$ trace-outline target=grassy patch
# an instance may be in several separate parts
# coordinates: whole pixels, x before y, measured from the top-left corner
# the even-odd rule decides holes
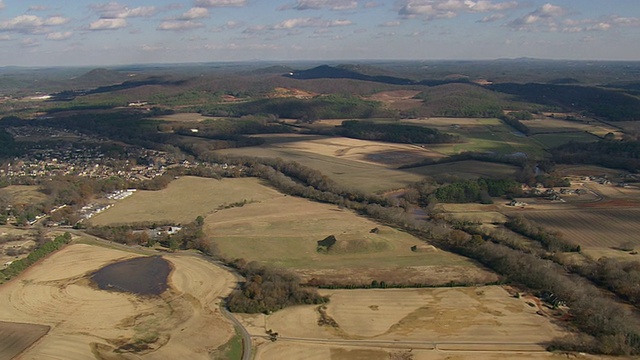
[[[216,359],[227,360],[234,360],[241,359],[243,352],[243,342],[242,335],[235,328],[235,333],[228,342],[219,347],[214,353]]]
[[[587,132],[577,132],[573,133],[565,133],[543,134],[539,134],[531,136],[539,142],[546,148],[551,148],[559,146],[565,144],[569,142],[592,142],[600,139],[596,136]]]

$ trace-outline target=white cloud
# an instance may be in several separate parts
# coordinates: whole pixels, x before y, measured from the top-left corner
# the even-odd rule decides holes
[[[131,8],[125,5],[120,4],[116,2],[110,2],[110,3],[90,5],[90,8],[96,12],[102,19],[114,19],[118,18],[122,19],[140,17],[150,17],[156,15],[159,9],[153,6]]]
[[[246,0],[196,0],[194,4],[198,7],[212,8],[217,7],[244,7],[246,4]]]
[[[529,31],[536,30],[540,30],[539,25],[551,31],[557,30],[557,19],[563,16],[567,13],[567,10],[562,7],[547,3],[531,12],[513,20],[506,25],[516,30],[524,30]]]
[[[0,35],[0,41],[7,41],[11,40],[11,36],[7,35]]]
[[[127,26],[126,20],[121,18],[117,18],[113,19],[100,19],[94,22],[89,25],[88,30],[115,30],[123,28]]]
[[[3,0],[0,0],[0,9],[6,8],[5,7],[5,5]]]
[[[0,21],[0,31],[21,33],[26,34],[34,34],[46,32],[45,27],[49,27],[61,25],[66,23],[70,20],[61,16],[56,16],[45,18],[33,15],[20,15],[11,19],[3,21]]]
[[[374,1],[370,1],[366,3],[365,3],[363,7],[368,9],[369,8],[375,8],[381,6],[381,4]]]
[[[390,21],[383,23],[378,26],[382,27],[396,27],[400,25],[401,24],[400,21]]]
[[[31,5],[33,6],[29,6],[28,11],[32,12],[39,11],[45,11],[49,9],[47,6],[37,5]],[[1,0],[0,2],[1,4]]]
[[[53,32],[48,34],[47,33],[46,38],[49,40],[54,40],[59,41],[68,39],[74,34],[71,32]]]
[[[332,27],[346,26],[354,24],[348,20],[338,20],[328,21],[313,17],[309,17],[305,18],[299,18],[287,19],[269,28],[276,30],[288,29],[304,27],[317,27],[321,28]]]
[[[358,1],[352,0],[297,0],[295,4],[291,4],[285,5],[280,8],[282,10],[290,9],[301,10],[309,10],[328,9],[336,11],[347,10],[352,10],[358,7]]]
[[[204,18],[208,18],[209,16],[209,11],[207,8],[201,7],[193,7],[176,19],[181,20],[191,20]]]
[[[499,13],[495,13],[497,14],[492,14],[484,17],[480,20],[478,20],[478,22],[483,23],[488,23],[497,21],[502,19],[505,18],[505,14]]]
[[[205,26],[204,24],[199,22],[189,20],[187,21],[167,21],[163,22],[158,26],[157,30],[170,31],[185,31],[203,27]]]
[[[30,38],[25,38],[20,42],[22,47],[35,47],[40,45],[40,44],[36,39]]]
[[[498,11],[503,11],[515,8],[519,5],[517,1],[509,1],[497,2],[486,0],[480,0],[476,1],[472,0],[404,0],[398,12],[401,17],[408,18],[415,18],[420,17],[429,20],[435,19],[450,18],[456,17],[460,12],[475,13],[484,13]]]
[[[146,52],[154,52],[167,50],[169,49],[160,45],[152,45],[144,44],[139,48],[142,50]]]

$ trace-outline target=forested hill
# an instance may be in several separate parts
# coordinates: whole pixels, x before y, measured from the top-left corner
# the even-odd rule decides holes
[[[322,65],[311,69],[293,72],[284,76],[302,80],[315,79],[349,79],[376,82],[394,85],[414,85],[435,86],[450,83],[469,82],[465,79],[439,80],[437,79],[416,81],[409,79],[383,75],[369,75],[348,69],[339,67],[334,67],[326,65]]]
[[[604,117],[611,121],[627,121],[640,120],[640,99],[636,97],[617,91],[595,87],[570,85],[561,85],[530,83],[526,84],[504,83],[491,85],[489,89],[504,93],[518,96],[521,100],[573,110],[575,109],[586,111],[595,115]]]

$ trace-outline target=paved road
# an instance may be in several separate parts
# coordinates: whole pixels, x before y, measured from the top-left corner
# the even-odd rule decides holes
[[[520,352],[538,352],[542,353],[547,351],[543,344],[532,342],[496,342],[468,341],[416,340],[357,340],[335,339],[307,338],[287,337],[279,337],[278,341],[302,342],[307,343],[331,344],[355,346],[376,347],[387,347],[408,348],[446,352]],[[269,339],[269,337],[260,335],[255,337]]]
[[[239,329],[243,339],[243,351],[242,360],[251,360],[252,354],[251,355],[252,347],[251,336],[246,329],[240,322],[240,321],[231,314],[226,308],[222,302],[220,306],[221,313],[235,325]]]

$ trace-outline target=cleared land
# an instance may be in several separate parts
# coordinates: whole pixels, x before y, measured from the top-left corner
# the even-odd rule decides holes
[[[385,91],[377,93],[366,98],[367,100],[379,101],[383,103],[387,108],[399,110],[407,110],[421,107],[425,102],[421,99],[416,99],[415,96],[421,92],[417,90],[395,90],[393,91]]]
[[[43,193],[39,191],[40,187],[39,186],[25,185],[11,185],[0,189],[0,196],[5,196],[9,199],[14,203],[24,203],[28,204],[41,202],[47,199],[47,196]]]
[[[637,235],[640,231],[640,208],[615,208],[602,208],[548,211],[523,211],[521,214],[546,228],[561,232],[565,238],[585,248],[609,248],[616,247],[625,241],[640,247],[640,239]]]
[[[192,221],[198,216],[205,216],[214,212],[217,208],[245,200],[248,202],[265,200],[281,195],[276,191],[268,187],[259,185],[259,180],[255,178],[227,179],[218,180],[214,179],[194,177],[182,177],[170,183],[167,188],[157,191],[138,191],[133,195],[118,202],[111,208],[91,219],[91,223],[95,225],[104,225],[143,222],[154,222],[187,223]]]
[[[33,324],[17,323],[0,321],[0,358],[5,359],[11,359],[25,350],[48,332],[50,328],[49,326]]]
[[[388,353],[411,350],[417,351],[415,359],[431,358],[437,354],[480,350],[474,358],[506,358],[498,352],[505,351],[520,352],[524,355],[516,358],[553,358],[551,354],[529,353],[543,351],[546,343],[556,337],[567,335],[566,331],[554,323],[557,314],[542,305],[534,298],[527,295],[516,298],[502,287],[489,286],[485,287],[398,290],[323,290],[322,294],[330,296],[331,300],[324,309],[314,306],[301,306],[285,309],[270,315],[242,315],[243,321],[252,335],[264,335],[267,328],[279,333],[280,339],[275,343],[266,343],[258,347],[257,359],[275,359],[277,352],[282,359],[284,353],[298,359],[388,359]],[[305,350],[311,348],[318,350],[304,354]],[[366,350],[356,346],[368,346]]]
[[[461,161],[410,168],[404,170],[423,176],[430,176],[435,178],[446,177],[450,178],[454,177],[462,179],[470,179],[482,177],[491,178],[505,178],[514,174],[519,168],[511,165],[470,160]]]
[[[269,141],[263,146],[220,150],[216,151],[222,154],[245,156],[281,158],[285,160],[294,161],[317,170],[343,186],[370,192],[381,192],[404,187],[411,183],[419,181],[422,177],[411,172],[392,169],[389,164],[401,165],[411,159],[416,160],[415,153],[423,157],[430,157],[435,153],[411,145],[393,144],[352,139],[326,138],[315,136],[287,135],[279,136],[265,137]],[[374,161],[363,159],[363,150],[367,157],[380,151],[380,158]],[[354,154],[356,147],[360,147],[360,154],[350,158],[347,154]],[[323,144],[317,144],[320,139],[326,139]],[[343,145],[336,145],[335,141],[341,141]],[[366,146],[372,146],[368,150],[361,147]],[[386,160],[386,165],[381,162]],[[402,159],[397,161],[393,159]]]
[[[442,284],[451,281],[470,281],[476,283],[490,281],[496,277],[466,258],[432,248],[422,241],[406,233],[379,224],[336,206],[311,202],[304,199],[281,195],[261,202],[219,211],[206,217],[205,232],[214,239],[222,255],[228,259],[243,258],[292,269],[308,280],[314,278],[333,283],[353,283],[370,284],[372,280],[383,281],[390,283],[417,283]],[[317,251],[317,242],[333,234],[338,242],[326,253]],[[411,246],[419,246],[421,251],[412,251]]]
[[[157,120],[173,122],[200,122],[208,120],[215,120],[219,118],[214,117],[204,116],[198,113],[177,113],[175,114],[165,115],[151,118],[151,120]]]
[[[233,275],[197,256],[172,254],[164,255],[174,268],[170,278],[171,288],[159,297],[139,297],[129,294],[98,290],[90,285],[87,275],[106,264],[139,255],[115,249],[81,244],[69,246],[45,259],[16,278],[0,287],[0,319],[12,322],[37,322],[41,325],[51,327],[50,332],[23,354],[22,359],[52,359],[81,360],[93,358],[110,359],[150,358],[155,359],[210,359],[210,352],[228,341],[234,333],[233,327],[219,314],[218,306],[220,299],[228,294],[236,284]],[[133,354],[116,354],[115,349],[128,347]]]
[[[447,155],[452,155],[467,151],[482,152],[489,152],[506,155],[506,154],[523,153],[530,157],[541,157],[545,155],[544,147],[536,140],[519,133],[497,118],[423,118],[425,119],[407,120],[403,122],[437,129],[444,132],[460,136],[462,142],[450,144],[425,145],[425,148]]]
[[[603,136],[609,132],[616,132],[619,130],[615,128],[595,120],[577,121],[571,121],[555,118],[545,117],[521,121],[530,129],[532,134],[549,133],[568,133],[577,132],[589,133],[598,136]]]
[[[533,135],[530,137],[543,144],[547,148],[551,148],[559,146],[565,144],[569,142],[592,142],[600,139],[596,136],[587,132],[572,132],[570,133],[562,133],[540,134]]]

